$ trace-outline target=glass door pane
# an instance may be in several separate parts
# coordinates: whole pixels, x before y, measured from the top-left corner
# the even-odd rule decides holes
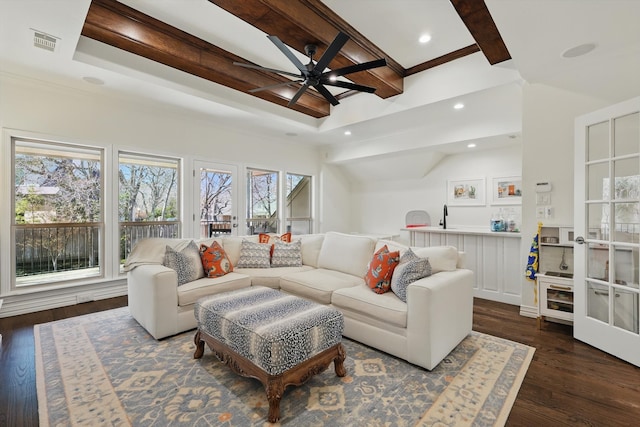
[[[197,163],[196,177],[199,177],[199,187],[198,208],[199,216],[197,220],[198,235],[202,238],[224,235],[236,234],[237,228],[237,218],[235,197],[236,179],[236,167],[231,165],[221,165],[206,163]]]

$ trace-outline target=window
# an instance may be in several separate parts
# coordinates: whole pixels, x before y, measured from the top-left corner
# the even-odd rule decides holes
[[[278,232],[278,180],[279,176],[278,172],[253,169],[248,169],[247,176],[247,211],[247,228],[249,234],[270,233],[274,233]]]
[[[102,203],[104,192],[103,185],[103,153],[100,149],[19,139],[13,139],[14,184],[13,189],[13,218],[15,273],[16,286],[26,286],[103,275],[103,252],[104,228]]]
[[[286,229],[293,234],[308,234],[312,233],[312,228],[311,177],[309,176],[287,173],[286,178]]]
[[[179,208],[180,204],[178,195],[179,183],[179,160],[176,159],[120,152],[119,157],[118,183],[119,193],[119,257],[121,266],[133,247],[140,239],[150,237],[176,238],[180,236]]]

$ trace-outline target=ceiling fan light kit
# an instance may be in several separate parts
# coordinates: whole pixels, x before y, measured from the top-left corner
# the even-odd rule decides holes
[[[314,63],[314,57],[317,52],[317,45],[308,43],[304,48],[305,53],[309,58],[309,63],[304,65],[277,36],[267,36],[272,43],[295,65],[300,74],[249,64],[234,62],[234,65],[260,70],[296,78],[287,82],[282,82],[249,90],[250,93],[273,89],[277,87],[294,85],[303,83],[289,101],[288,107],[293,106],[309,87],[312,87],[327,99],[334,106],[339,104],[339,100],[324,86],[331,86],[369,93],[375,93],[375,88],[344,81],[337,80],[337,77],[357,72],[385,66],[388,64],[384,58],[328,71],[324,71],[349,39],[347,34],[340,32],[328,47],[318,61]]]

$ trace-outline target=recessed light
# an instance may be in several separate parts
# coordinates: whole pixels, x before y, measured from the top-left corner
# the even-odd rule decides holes
[[[330,75],[329,78],[329,80],[333,82],[337,80],[337,77],[334,75]]]
[[[82,78],[85,82],[96,85],[104,85],[105,83],[104,81],[100,79],[95,77],[86,76]]]
[[[348,136],[351,135],[351,131],[348,130],[344,132],[344,135]]]
[[[475,148],[476,146],[476,144],[474,143],[470,143],[466,146],[469,148]]]
[[[423,44],[427,43],[431,40],[431,36],[428,34],[424,34],[419,37],[419,42]]]
[[[585,43],[566,50],[562,53],[562,57],[567,58],[572,58],[584,55],[592,51],[596,48],[596,43]]]
[[[460,103],[456,103],[458,104],[455,104],[453,108],[456,109],[460,109],[464,108],[464,104]]]

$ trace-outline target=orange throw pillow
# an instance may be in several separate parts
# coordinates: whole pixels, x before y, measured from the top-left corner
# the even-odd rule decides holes
[[[385,245],[374,254],[373,258],[369,264],[367,273],[364,278],[366,283],[375,293],[382,294],[390,291],[392,273],[399,262],[399,251],[390,252],[387,246]]]
[[[203,244],[200,245],[200,254],[203,267],[206,276],[211,278],[224,276],[226,274],[233,271],[233,266],[222,247],[218,242],[214,241],[212,245],[209,247]]]

